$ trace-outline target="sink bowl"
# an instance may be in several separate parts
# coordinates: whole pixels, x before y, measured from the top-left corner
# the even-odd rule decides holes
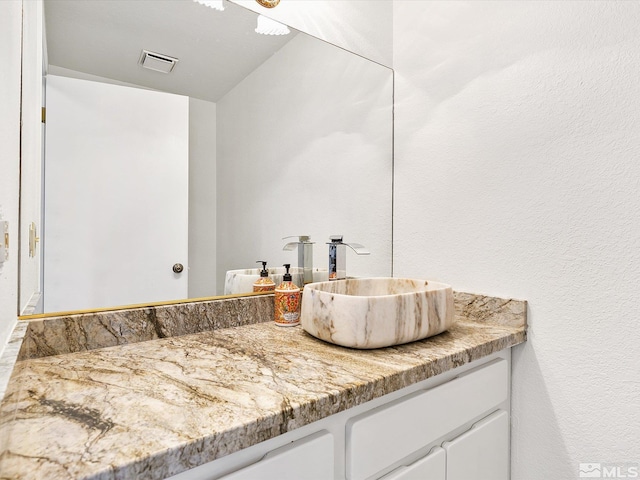
[[[422,280],[394,278],[364,278],[312,283],[305,286],[302,300],[301,315],[301,325],[306,332],[324,341],[351,348],[368,349],[384,347],[406,343],[426,338],[441,333],[451,327],[454,322],[454,306],[452,289],[449,285]]]
[[[224,294],[230,294],[249,293],[253,291],[253,283],[259,279],[261,269],[256,268],[244,269],[230,270],[226,272]],[[277,286],[283,281],[283,277],[286,271],[284,267],[277,267],[273,268],[267,268],[270,277]],[[299,286],[303,285],[304,278],[302,269],[294,267],[290,269],[293,283]]]
[[[251,269],[242,269],[230,270],[226,272],[224,294],[227,295],[245,293],[249,293],[253,291],[253,283],[260,278],[260,268],[253,268]],[[277,286],[282,282],[285,271],[285,267],[275,267],[273,268],[267,268],[269,275]],[[290,271],[293,283],[300,287],[304,286],[304,276],[303,269],[298,267],[291,267]],[[313,269],[313,278],[315,282],[328,280],[328,269]]]

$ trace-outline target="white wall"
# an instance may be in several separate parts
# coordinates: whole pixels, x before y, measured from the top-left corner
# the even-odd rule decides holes
[[[390,67],[392,63],[392,25],[393,9],[391,0],[283,0],[277,7],[270,9],[261,6],[254,0],[231,0],[232,2],[279,21],[305,32]]]
[[[216,151],[216,103],[190,98],[189,103],[189,279],[188,298],[212,296],[216,294]]]
[[[392,75],[388,69],[332,46],[299,34],[218,102],[218,284],[220,289],[225,270],[257,267],[256,260],[267,260],[271,268],[287,263],[297,265],[296,252],[283,252],[283,237],[290,235],[309,235],[316,244],[314,251],[314,267],[328,269],[328,248],[325,244],[333,234],[343,234],[346,242],[363,243],[372,255],[359,257],[348,250],[347,273],[353,275],[391,275],[391,121]]]
[[[640,2],[489,2],[405,1],[394,1],[394,66],[396,70],[396,142],[395,273],[399,276],[423,275],[453,284],[455,289],[529,300],[530,340],[513,354],[513,480],[578,478],[579,462],[640,463],[640,381],[637,301],[640,269]]]
[[[0,1],[0,63],[3,67],[0,71],[0,141],[0,220],[10,222],[10,260],[0,265],[0,352],[2,352],[16,321],[18,302],[18,247],[19,172],[20,160],[20,93],[21,71],[21,32],[22,2],[18,0]]]

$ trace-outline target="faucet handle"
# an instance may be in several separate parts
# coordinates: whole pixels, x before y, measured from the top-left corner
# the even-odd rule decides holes
[[[356,254],[361,255],[368,255],[371,253],[363,245],[356,243],[347,243],[343,242],[343,235],[331,235],[329,245],[335,245],[339,244],[349,246]]]
[[[287,236],[282,238],[282,240],[293,238],[298,238],[298,242],[290,242],[284,245],[283,250],[288,251],[294,250],[299,244],[308,244],[315,243],[310,241],[312,238],[308,235],[296,235],[292,236]]]
[[[346,243],[344,244],[348,246],[352,249],[353,249],[356,254],[361,255],[370,255],[370,251],[367,250],[363,245],[355,243]]]
[[[290,238],[296,238],[300,239],[297,241],[300,243],[306,243],[310,242],[311,238],[310,235],[295,235],[291,236],[287,236],[282,238],[282,240],[284,240]]]

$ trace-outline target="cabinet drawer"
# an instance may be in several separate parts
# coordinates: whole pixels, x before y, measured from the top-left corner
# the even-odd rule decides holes
[[[439,447],[435,447],[426,457],[420,459],[408,466],[402,466],[385,476],[378,480],[445,480],[446,476],[446,459],[445,450]]]
[[[219,480],[332,480],[334,476],[334,444],[333,435],[326,431],[322,431],[315,434],[279,448],[268,453],[258,462],[223,477]]]
[[[443,436],[495,407],[508,398],[508,366],[506,360],[498,359],[486,365],[465,373],[444,384],[429,390],[416,392],[379,408],[350,419],[346,427],[346,475],[349,480],[363,480],[388,467],[421,448],[425,447]]]
[[[447,465],[447,480],[467,480],[471,478],[481,480],[508,480],[510,467],[509,452],[509,417],[507,412],[501,410],[473,425],[471,429],[450,442],[446,442],[442,445],[446,449]]]

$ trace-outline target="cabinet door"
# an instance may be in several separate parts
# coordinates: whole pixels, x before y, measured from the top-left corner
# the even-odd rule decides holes
[[[322,431],[315,434],[269,452],[258,462],[223,477],[219,480],[332,480],[334,476],[334,446],[333,435],[326,431]]]
[[[446,383],[429,390],[417,392],[350,419],[346,427],[346,477],[350,480],[364,480],[389,467],[411,454],[442,438],[450,432],[493,410],[508,397],[508,363],[500,358],[477,369],[466,372]]]
[[[510,472],[509,463],[509,417],[507,412],[500,410],[477,423],[468,431],[452,441],[442,444],[446,451],[447,480],[508,480]]]
[[[445,480],[446,476],[446,459],[445,450],[437,446],[425,457],[408,466],[402,466],[383,477],[379,480]]]

